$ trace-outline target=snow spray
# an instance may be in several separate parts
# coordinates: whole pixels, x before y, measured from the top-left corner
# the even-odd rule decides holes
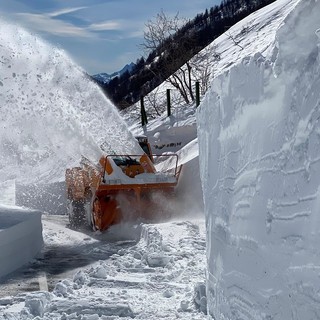
[[[10,179],[15,179],[21,183],[48,183],[64,179],[64,172],[67,167],[77,164],[83,155],[93,161],[97,161],[102,153],[100,146],[104,145],[108,150],[118,153],[135,153],[138,145],[127,128],[126,124],[120,117],[116,109],[87,74],[70,59],[65,52],[49,44],[18,26],[2,21],[0,39],[0,94],[1,110],[0,117],[1,121],[0,130],[0,183]]]

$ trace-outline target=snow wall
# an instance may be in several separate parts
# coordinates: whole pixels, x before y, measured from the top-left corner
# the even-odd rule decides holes
[[[0,205],[0,222],[1,220],[0,229],[0,278],[14,271],[31,260],[34,256],[40,252],[43,244],[41,217],[41,212],[21,209],[17,207],[6,207]]]
[[[264,57],[257,52],[212,81],[211,88],[198,112],[198,128],[201,178],[203,187],[207,229],[207,252],[208,266],[207,281],[208,313],[216,319],[311,319],[320,318],[320,298],[319,285],[320,263],[320,71],[319,43],[320,23],[318,16],[320,9],[320,1],[306,0],[298,3],[297,7],[290,13],[276,33],[275,46],[272,57]]]

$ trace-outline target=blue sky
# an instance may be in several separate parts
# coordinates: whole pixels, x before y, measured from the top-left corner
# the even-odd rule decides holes
[[[143,42],[143,35],[145,24],[148,20],[154,20],[157,14],[162,10],[169,16],[174,16],[178,11],[180,17],[191,19],[195,17],[197,13],[201,13],[220,2],[219,0],[163,0],[159,1],[153,0],[0,0],[0,19],[5,19],[19,24],[28,30],[37,34],[44,39],[68,52],[72,59],[90,74],[105,72],[110,73],[120,70],[126,63],[134,62],[145,54],[139,45]]]

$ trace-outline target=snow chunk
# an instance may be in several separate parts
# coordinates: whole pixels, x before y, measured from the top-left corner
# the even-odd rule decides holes
[[[72,282],[66,279],[62,281],[57,283],[53,291],[54,294],[59,297],[67,297],[68,295],[73,293],[72,286]]]
[[[39,293],[29,294],[26,299],[25,302],[25,307],[28,311],[29,313],[35,317],[39,316],[43,317],[46,307],[46,306],[51,299],[51,297],[50,293],[46,292],[41,292]]]
[[[107,276],[107,270],[101,265],[98,266],[98,267],[93,270],[90,274],[90,276],[97,278],[106,278]]]

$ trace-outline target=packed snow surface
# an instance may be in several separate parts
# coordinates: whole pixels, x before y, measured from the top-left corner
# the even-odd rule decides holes
[[[71,279],[65,279],[57,283],[51,292],[41,291],[30,293],[22,293],[15,297],[6,297],[0,298],[0,319],[34,319],[38,316],[42,319],[87,319],[144,319],[205,319],[206,301],[204,288],[205,268],[205,231],[203,219],[188,221],[175,221],[154,225],[142,225],[141,238],[139,242],[119,249],[109,256],[107,251],[105,258],[75,272]],[[45,246],[76,245],[90,244],[101,241],[111,233],[118,237],[122,233],[129,237],[130,228],[124,225],[116,226],[110,229],[107,234],[85,234],[67,229],[62,225],[54,223],[44,216],[44,234]],[[94,250],[101,250],[103,255],[104,246],[102,241],[101,247],[95,245]]]
[[[198,113],[198,132],[201,174],[208,232],[207,253],[208,257],[207,292],[209,314],[215,319],[320,319],[319,271],[320,265],[319,243],[320,239],[320,192],[320,133],[319,129],[320,109],[320,89],[319,22],[320,2],[312,0],[304,1],[281,0],[253,15],[230,30],[236,36],[242,27],[253,28],[255,22],[265,30],[256,34],[256,41],[248,44],[249,37],[242,41],[239,34],[240,46],[234,46],[234,55],[242,57],[228,69],[212,80],[211,87]],[[278,29],[272,26],[278,20]]]

